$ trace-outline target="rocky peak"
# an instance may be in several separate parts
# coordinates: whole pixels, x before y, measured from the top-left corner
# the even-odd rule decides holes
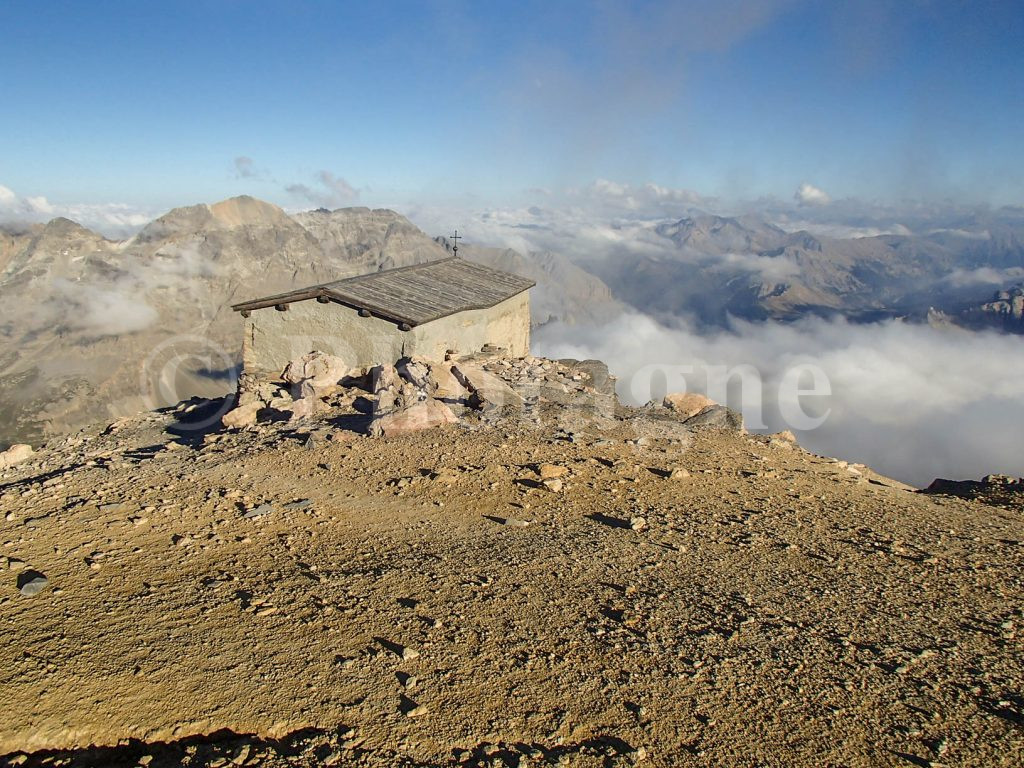
[[[781,246],[787,240],[787,233],[779,228],[757,220],[708,215],[680,219],[676,222],[659,225],[656,229],[657,233],[673,241],[678,247],[694,249],[704,253],[723,253],[734,252],[751,253]]]
[[[357,274],[420,263],[445,258],[448,253],[404,217],[388,209],[370,209],[363,206],[327,211],[323,209],[295,214],[293,218],[315,239],[328,257],[344,256],[349,266],[349,274]]]
[[[1024,283],[1004,290],[997,291],[994,295],[992,300],[982,305],[982,311],[997,316],[1018,321],[1024,320]]]
[[[235,197],[210,205],[209,209],[213,220],[219,225],[229,229],[240,227],[287,227],[292,225],[292,221],[282,209],[277,206],[246,195]]]

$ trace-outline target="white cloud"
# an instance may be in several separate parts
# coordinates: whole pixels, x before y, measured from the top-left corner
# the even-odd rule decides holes
[[[587,186],[566,190],[566,200],[573,205],[583,206],[594,212],[600,212],[604,215],[620,215],[645,218],[671,216],[680,217],[696,206],[706,206],[713,201],[691,190],[664,187],[650,182],[639,186],[620,183],[605,179],[598,179]]]
[[[821,189],[807,182],[803,182],[798,188],[794,194],[794,199],[801,205],[819,206],[826,205],[831,202],[829,195]]]
[[[778,283],[799,275],[801,267],[792,259],[784,256],[770,257],[747,253],[728,253],[710,268],[714,270],[730,271],[738,269],[747,272],[754,273],[767,283]]]
[[[113,238],[127,237],[149,222],[154,216],[153,211],[118,203],[86,204],[82,203],[60,204],[53,203],[44,196],[31,196],[21,197],[8,187],[0,185],[0,223],[44,222],[59,216],[69,218],[87,228]]]
[[[860,226],[831,222],[818,222],[784,216],[772,221],[775,225],[789,232],[804,230],[813,235],[838,239],[855,239],[888,235],[908,236],[914,234],[905,226],[898,223],[892,223],[887,226]]]
[[[930,231],[928,234],[942,234],[951,235],[959,238],[971,240],[991,240],[992,236],[990,232],[986,230],[978,231],[972,231],[959,228],[937,228]]]
[[[157,321],[159,313],[140,297],[141,292],[132,285],[127,284],[104,286],[58,279],[53,282],[56,295],[64,304],[60,316],[60,322],[69,329],[81,332],[87,336],[119,336],[143,330]]]
[[[343,178],[337,176],[329,171],[321,170],[317,175],[318,181],[338,199],[344,202],[348,202],[356,200],[359,196],[359,192]]]
[[[943,279],[945,283],[958,287],[981,286],[985,285],[992,286],[1003,286],[1024,280],[1024,268],[1016,267],[1001,269],[989,267],[981,267],[969,270],[963,269],[955,269]]]
[[[44,196],[26,197],[25,202],[32,212],[41,214],[50,215],[54,214],[56,209]]]
[[[252,158],[245,156],[239,156],[234,159],[235,172],[238,179],[249,178],[257,177]]]
[[[350,205],[359,199],[360,192],[345,179],[327,170],[320,170],[315,176],[315,184],[311,185],[295,183],[286,186],[285,191],[308,202],[321,207],[336,208]]]
[[[815,452],[864,462],[882,472],[921,486],[938,477],[978,477],[994,471],[1024,476],[1024,457],[1019,453],[1017,432],[1005,425],[1024,423],[1024,357],[1019,355],[1019,337],[987,333],[981,334],[893,322],[861,326],[810,318],[795,324],[736,324],[732,330],[701,334],[684,324],[672,329],[640,314],[627,314],[606,325],[589,327],[550,325],[537,329],[533,351],[552,357],[598,358],[607,362],[619,379],[619,394],[625,398],[645,400],[650,394],[650,379],[635,376],[647,366],[694,366],[686,377],[687,389],[702,391],[707,387],[710,367],[750,365],[761,373],[763,397],[747,404],[746,417],[757,417],[757,402],[768,431],[790,427],[780,415],[778,394],[783,375],[797,363],[812,363],[827,373],[832,395],[807,402],[808,411],[831,413],[820,428],[799,434],[802,444]],[[735,390],[730,404],[739,408],[743,402]]]

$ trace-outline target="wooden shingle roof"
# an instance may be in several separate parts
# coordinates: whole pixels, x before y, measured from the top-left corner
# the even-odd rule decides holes
[[[463,310],[488,308],[534,286],[534,281],[451,256],[445,259],[353,277],[233,305],[232,309],[246,316],[253,310],[269,307],[284,308],[292,302],[315,299],[322,303],[337,303],[398,324],[413,327]]]

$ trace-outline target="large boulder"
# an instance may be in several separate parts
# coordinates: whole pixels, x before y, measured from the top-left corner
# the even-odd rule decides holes
[[[404,403],[403,388],[410,385],[400,377],[395,367],[389,364],[385,364],[374,367],[371,372],[372,390],[375,396],[373,414],[384,414],[401,408]]]
[[[391,390],[397,390],[400,385],[400,379],[395,367],[389,364],[377,365],[371,370],[372,392],[377,395],[384,391]]]
[[[238,406],[224,415],[221,420],[223,425],[228,428],[238,429],[255,424],[257,419],[257,414],[263,405],[261,402],[248,402]]]
[[[388,437],[450,424],[458,423],[458,419],[448,406],[437,400],[429,398],[406,407],[376,416],[370,424],[371,435]]]
[[[411,358],[402,358],[396,364],[395,368],[400,376],[406,381],[421,389],[429,389],[431,384],[430,376],[431,374],[431,365],[424,359],[417,357]]]
[[[297,385],[307,381],[316,392],[324,392],[338,385],[340,381],[348,375],[350,367],[339,357],[318,351],[313,351],[289,362],[285,368],[282,377],[285,381]]]
[[[432,363],[430,369],[430,377],[433,387],[432,395],[438,399],[450,402],[456,402],[464,399],[470,394],[452,372],[449,366],[439,363]]]
[[[664,407],[678,414],[684,419],[688,419],[698,414],[706,408],[716,405],[714,401],[703,395],[695,393],[682,392],[667,394],[662,403]]]
[[[425,395],[449,402],[455,402],[466,398],[470,394],[454,375],[447,364],[418,357],[400,359],[395,366],[396,373],[406,382],[422,391]]]
[[[325,409],[321,396],[327,390],[319,390],[312,384],[311,380],[303,380],[298,386],[298,397],[288,406],[291,413],[290,421],[299,421],[313,416]]]
[[[289,362],[282,374],[282,378],[293,386],[293,394],[295,401],[290,408],[292,415],[290,420],[297,421],[314,415],[324,408],[321,398],[334,392],[339,388],[340,382],[350,373],[350,367],[339,357],[318,351],[313,351]]]
[[[713,404],[683,422],[686,427],[722,429],[740,432],[745,432],[742,416],[738,413],[718,404]]]
[[[471,392],[469,400],[471,406],[479,409],[494,407],[501,408],[509,406],[519,407],[523,406],[523,399],[501,378],[484,370],[480,366],[469,363],[459,363],[451,367],[451,371],[460,384]]]

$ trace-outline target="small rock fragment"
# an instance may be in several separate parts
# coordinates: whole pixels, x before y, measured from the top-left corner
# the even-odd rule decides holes
[[[28,597],[35,596],[47,587],[49,583],[47,577],[43,574],[37,571],[31,570],[27,570],[18,577],[17,585],[22,595]]]
[[[569,473],[569,469],[563,466],[547,463],[543,463],[537,466],[537,472],[541,479],[544,480],[562,477]]]
[[[269,503],[264,503],[250,509],[243,514],[243,518],[248,519],[253,519],[261,517],[268,514],[273,511],[273,506]]]
[[[647,526],[647,522],[645,518],[639,516],[630,518],[630,528],[635,531],[641,530]]]

